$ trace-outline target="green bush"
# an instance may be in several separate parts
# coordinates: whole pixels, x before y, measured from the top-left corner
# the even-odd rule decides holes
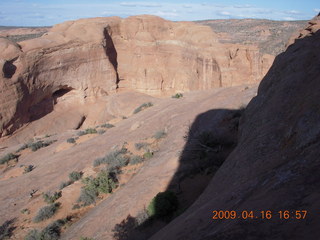
[[[52,204],[53,203],[62,196],[62,192],[60,190],[59,192],[55,192],[53,193],[49,192],[45,193],[42,194],[43,197],[45,202],[49,204]]]
[[[123,149],[113,151],[108,154],[104,157],[102,158],[98,158],[94,160],[93,166],[96,167],[102,164],[108,164],[111,166],[118,167],[122,167],[128,164],[128,157],[124,155],[127,153],[127,149],[125,148],[121,148]]]
[[[61,190],[66,187],[74,183],[74,182],[70,180],[68,181],[62,182],[59,187],[60,191]]]
[[[61,227],[65,225],[69,220],[67,219],[60,219],[51,223],[41,231],[34,229],[30,231],[29,232],[25,238],[25,240],[56,240],[60,239],[61,231]]]
[[[50,218],[56,213],[60,206],[60,203],[55,203],[48,206],[46,206],[40,209],[37,214],[34,218],[33,221],[36,223]]]
[[[43,141],[42,140],[32,143],[28,144],[28,149],[29,147],[32,151],[36,151],[44,147],[46,147],[50,145],[55,142],[56,142],[56,140],[48,141]]]
[[[148,151],[144,153],[143,158],[145,159],[149,159],[153,157],[153,152]]]
[[[80,171],[81,172],[75,171],[74,171],[70,173],[69,176],[70,181],[74,182],[77,181],[82,178],[83,173]]]
[[[98,134],[101,135],[105,133],[107,131],[100,129],[102,130],[98,130]]]
[[[19,152],[23,150],[28,148],[29,144],[24,144],[15,152]]]
[[[10,153],[6,155],[0,159],[0,164],[4,164],[9,162],[9,161],[14,159],[18,160],[18,159],[20,155],[16,155],[12,153]]]
[[[26,215],[30,214],[30,210],[26,208],[24,209],[22,209],[21,212],[23,214],[28,214]]]
[[[82,207],[78,204],[74,204],[76,205],[73,205],[72,210],[79,209]]]
[[[107,128],[111,128],[116,127],[112,124],[107,123],[102,125],[99,127]]]
[[[164,130],[160,130],[162,131],[157,131],[154,135],[153,137],[158,140],[162,138],[166,137],[167,134],[166,133]]]
[[[95,203],[96,199],[98,195],[98,192],[93,188],[82,188],[81,191],[80,195],[78,199],[78,202],[80,202],[85,206],[87,206],[91,204]]]
[[[178,204],[178,199],[175,193],[171,191],[164,191],[166,192],[161,192],[156,195],[151,201],[147,209],[149,217],[162,218],[169,217],[173,215],[174,213],[178,208],[179,202]]]
[[[136,114],[141,111],[154,105],[150,102],[147,103],[144,103],[137,108],[135,109],[133,113]]]
[[[171,97],[174,98],[178,99],[183,97],[183,94],[181,93],[177,93]]]
[[[129,164],[132,165],[134,165],[142,162],[145,160],[141,157],[136,155],[134,157],[133,155],[130,159]]]
[[[86,135],[89,134],[96,134],[97,132],[97,130],[93,128],[89,128],[83,131],[78,132],[77,135],[80,136]]]
[[[116,177],[112,172],[106,171],[101,171],[96,178],[90,177],[85,178],[83,181],[85,185],[82,189],[81,192],[78,202],[82,202],[84,206],[90,205],[91,204],[95,202],[96,198],[99,194],[100,193],[111,193],[113,189],[117,188],[117,182],[118,182]]]
[[[68,143],[72,143],[72,144],[76,143],[76,142],[75,138],[68,138],[67,141]]]

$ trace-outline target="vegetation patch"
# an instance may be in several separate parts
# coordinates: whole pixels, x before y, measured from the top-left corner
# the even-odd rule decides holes
[[[25,240],[56,240],[60,239],[61,232],[61,228],[72,219],[70,218],[66,217],[68,218],[57,220],[51,223],[41,231],[34,229],[30,231],[29,232],[25,238]]]
[[[66,187],[72,184],[76,181],[80,180],[82,178],[83,172],[74,171],[69,174],[69,180],[67,181],[62,182],[59,187],[60,191],[61,190]]]
[[[107,123],[102,125],[99,127],[106,128],[111,128],[116,127],[112,124]]]
[[[40,140],[40,141],[24,144],[22,147],[17,150],[17,152],[19,152],[23,150],[28,148],[32,150],[32,151],[36,151],[44,147],[46,147],[50,145],[55,142],[56,142],[56,140],[46,141],[44,141]]]
[[[42,194],[43,197],[45,202],[49,204],[52,204],[53,203],[62,196],[62,192],[60,190],[59,192],[55,192],[53,193],[49,192],[45,193]]]
[[[183,97],[183,94],[181,93],[177,93],[171,97],[174,98],[178,99]]]
[[[133,165],[138,164],[144,161],[144,158],[141,157],[137,155],[135,155],[131,157],[129,163],[129,165]]]
[[[102,129],[100,129],[99,131],[98,129],[98,134],[101,135],[105,133],[106,131]]]
[[[70,181],[74,182],[80,180],[82,178],[83,172],[74,171],[70,173],[69,176]]]
[[[50,218],[56,213],[59,208],[61,204],[59,203],[55,203],[48,206],[46,206],[40,209],[35,217],[34,216],[33,222],[37,223]]]
[[[80,202],[85,206],[89,205],[95,202],[97,197],[100,193],[111,193],[118,185],[118,180],[115,172],[109,171],[104,171],[106,170],[99,172],[98,176],[96,178],[90,177],[85,178],[82,182],[86,185],[82,188],[81,193],[78,202]]]
[[[32,171],[33,169],[34,171],[34,166],[32,165],[28,165],[24,167],[24,173],[27,173]]]
[[[166,137],[167,133],[163,130],[159,130],[161,131],[157,131],[154,135],[153,137],[157,140],[161,139],[162,138]]]
[[[125,166],[128,164],[129,160],[128,156],[126,156],[127,152],[128,152],[126,148],[121,148],[123,149],[113,151],[109,153],[104,157],[95,159],[93,165],[95,167],[96,167],[102,164],[108,164],[110,168],[113,167],[117,167],[117,168]]]
[[[74,183],[73,181],[69,180],[67,181],[65,181],[60,184],[59,189],[61,190],[66,187]]]
[[[67,142],[72,144],[76,143],[76,139],[74,138],[69,138],[68,137]]]
[[[144,153],[143,158],[145,159],[149,159],[153,157],[153,152],[150,152],[148,149],[148,151]]]
[[[135,109],[133,113],[136,114],[143,110],[152,106],[154,105],[150,102],[147,103],[144,103],[137,108]]]
[[[89,134],[96,134],[97,132],[97,130],[93,128],[89,128],[83,131],[78,132],[77,135],[80,136],[86,135]]]
[[[26,208],[24,210],[23,208],[20,212],[23,214],[27,214],[26,215],[30,214],[30,210]]]
[[[138,151],[142,149],[146,149],[149,145],[149,143],[141,142],[137,143],[135,143],[135,149],[138,150]]]
[[[16,226],[14,226],[15,220],[16,219],[12,219],[12,220],[5,221],[1,226],[0,224],[0,238],[1,240],[4,239],[10,239],[13,233],[13,232],[16,228]]]
[[[178,199],[175,193],[171,191],[164,191],[166,192],[161,192],[159,193],[153,198],[148,206],[147,210],[148,214],[150,217],[159,218],[163,218],[172,217],[174,213],[178,208],[179,204]]]
[[[12,154],[14,153],[10,153],[6,155],[0,159],[0,164],[4,164],[9,162],[11,160],[15,160],[17,161],[20,155]]]

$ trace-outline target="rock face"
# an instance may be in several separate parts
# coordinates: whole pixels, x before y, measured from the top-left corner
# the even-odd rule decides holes
[[[320,178],[317,172],[320,166],[319,122],[320,116],[319,107],[320,61],[320,44],[319,17],[311,21],[302,33],[306,33],[289,46],[285,53],[278,56],[270,70],[259,86],[258,95],[249,104],[240,123],[240,132],[238,145],[219,170],[202,196],[184,213],[155,235],[152,239],[273,239],[320,239],[318,228],[318,215],[320,191]],[[216,220],[212,219],[214,210],[230,211],[235,209],[240,215],[242,211],[253,211],[259,219],[242,219]],[[307,210],[307,215],[305,219],[292,219],[298,217],[296,210]],[[261,219],[261,211],[272,211],[272,219]],[[289,210],[291,219],[281,219],[279,211]]]
[[[123,19],[119,25],[117,31],[112,31],[112,35],[118,54],[118,60],[119,66],[118,70],[120,82],[118,87],[133,89],[150,94],[171,94],[178,91],[185,91],[209,89],[217,87],[238,85],[245,83],[256,83],[260,81],[273,62],[273,56],[260,54],[259,49],[253,46],[233,45],[223,45],[218,42],[218,36],[207,27],[188,22],[182,22],[176,23],[164,20],[160,18],[147,16],[139,16]]]
[[[259,82],[269,68],[273,60],[273,56],[260,54],[258,47],[230,44],[222,44],[218,42],[217,36],[209,27],[187,22],[174,23],[157,17],[149,16],[138,16],[125,19],[116,18],[99,18],[71,21],[56,25],[41,37],[21,42],[17,45],[4,39],[0,39],[2,75],[0,79],[1,92],[0,99],[0,136],[8,135],[27,123],[37,120],[57,109],[59,104],[60,111],[59,115],[60,121],[73,122],[60,130],[81,127],[84,119],[88,121],[97,117],[89,113],[87,107],[89,103],[103,102],[105,97],[117,90],[134,90],[153,95],[162,95],[189,91],[231,86],[242,84]],[[70,114],[76,107],[77,113]],[[100,110],[104,112],[102,103]]]

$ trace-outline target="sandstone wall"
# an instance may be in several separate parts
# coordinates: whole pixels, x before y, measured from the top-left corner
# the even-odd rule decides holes
[[[320,179],[317,171],[320,165],[319,154],[320,118],[319,93],[320,81],[320,21],[319,17],[312,20],[302,33],[287,50],[276,58],[272,67],[259,86],[258,95],[248,105],[240,122],[240,132],[238,145],[215,175],[206,190],[189,209],[152,237],[151,239],[215,239],[219,240],[254,239],[320,239],[318,219]],[[255,218],[246,220],[241,218],[220,220],[212,220],[214,210],[231,211],[236,211],[239,217],[243,211],[254,211]],[[303,210],[308,212],[305,220],[295,216],[296,211]],[[271,219],[262,219],[260,211],[271,211]],[[283,211],[288,210],[290,218],[286,219],[280,216],[278,211]]]
[[[55,110],[58,98],[69,96],[66,103],[81,109],[78,116],[89,118],[88,113],[82,110],[84,104],[100,101],[103,97],[120,90],[132,89],[144,93],[155,95],[169,95],[174,93],[231,86],[248,83],[257,83],[267,71],[273,60],[273,56],[260,54],[258,48],[254,46],[249,46],[219,43],[217,35],[208,27],[189,22],[172,22],[153,16],[138,16],[121,19],[116,17],[106,18],[81,19],[76,21],[71,21],[56,25],[41,37],[16,44],[4,39],[0,40],[2,75],[0,79],[0,84],[2,93],[0,97],[0,136],[8,135],[28,122],[36,120]]]

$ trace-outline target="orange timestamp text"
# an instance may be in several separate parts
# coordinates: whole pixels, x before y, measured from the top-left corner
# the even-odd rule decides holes
[[[240,211],[230,210],[232,211],[227,210],[223,211],[224,210],[215,210],[211,212],[213,213],[212,220],[237,219],[274,219],[274,218],[287,220],[292,219],[305,219],[307,216],[307,210],[284,210],[276,211],[266,210],[260,211],[246,210]]]

